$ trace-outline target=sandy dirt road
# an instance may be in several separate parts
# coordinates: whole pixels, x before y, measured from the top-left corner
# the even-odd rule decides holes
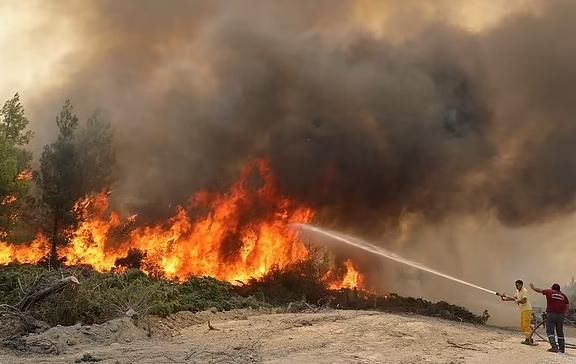
[[[107,364],[150,363],[391,363],[576,363],[576,349],[565,355],[548,353],[546,343],[531,347],[520,344],[521,339],[517,333],[489,327],[483,327],[414,315],[402,315],[365,311],[327,311],[319,313],[277,314],[246,315],[240,312],[224,315],[203,312],[202,316],[186,313],[153,323],[152,338],[147,337],[145,328],[135,327],[127,319],[91,327],[55,328],[30,340],[47,339],[59,347],[60,355],[16,354],[12,351],[0,352],[0,363],[71,363],[92,360]],[[214,330],[209,330],[205,320],[210,319]]]

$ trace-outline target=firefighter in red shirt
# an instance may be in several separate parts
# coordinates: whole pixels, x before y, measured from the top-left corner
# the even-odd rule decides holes
[[[544,289],[536,288],[531,282],[530,287],[535,291],[541,293],[546,296],[547,303],[546,316],[546,330],[551,346],[551,348],[547,351],[565,353],[565,340],[563,330],[563,325],[564,317],[569,307],[569,302],[567,296],[561,292],[559,284],[553,284],[551,289]],[[556,335],[558,338],[558,346],[556,343]]]

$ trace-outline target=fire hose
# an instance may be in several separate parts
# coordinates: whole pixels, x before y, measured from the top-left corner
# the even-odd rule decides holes
[[[534,336],[538,336],[540,342],[550,342],[547,338],[541,335],[538,331],[541,328],[546,328],[546,311],[542,315],[542,321],[538,323],[532,328],[529,339],[534,340]],[[571,326],[576,326],[576,321],[573,321],[565,317],[564,322],[569,324]],[[576,344],[565,342],[565,347],[571,349],[576,349]],[[496,292],[496,295],[505,298],[511,298],[504,294]]]
[[[534,339],[534,335],[535,335],[540,339],[537,341],[545,342],[549,342],[547,338],[543,337],[537,330],[538,330],[542,327],[546,328],[546,313],[542,313],[542,321],[534,326],[532,330],[530,335],[530,339]],[[576,344],[565,342],[565,347],[571,349],[576,349]],[[568,320],[570,319],[565,318],[564,320],[565,324],[566,322],[573,326],[576,326],[574,321]]]

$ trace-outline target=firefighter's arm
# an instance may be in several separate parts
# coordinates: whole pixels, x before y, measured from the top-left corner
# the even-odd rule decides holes
[[[510,297],[505,294],[498,294],[498,295],[501,299],[503,301],[516,301],[516,299],[512,297]]]
[[[530,286],[533,291],[534,289],[534,291],[539,293],[543,293],[543,290],[534,286],[531,282],[530,285]]]

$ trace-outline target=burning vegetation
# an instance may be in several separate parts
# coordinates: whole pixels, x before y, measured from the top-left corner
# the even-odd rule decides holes
[[[337,290],[344,288],[348,289],[359,288],[364,288],[364,280],[363,276],[354,266],[352,260],[348,259],[344,262],[344,266],[339,271],[344,272],[343,279],[341,274],[337,274],[334,270],[329,270],[324,279],[329,283],[329,288]]]
[[[310,258],[310,249],[300,240],[296,231],[288,225],[295,223],[310,223],[314,217],[314,209],[280,194],[277,189],[275,178],[267,161],[258,160],[245,165],[239,178],[226,193],[198,192],[191,197],[188,206],[178,206],[175,215],[165,221],[146,226],[138,226],[136,216],[124,217],[110,207],[110,193],[104,192],[79,200],[73,208],[79,222],[76,227],[66,232],[69,242],[57,250],[58,261],[70,266],[89,266],[100,272],[136,268],[150,275],[183,282],[193,276],[209,276],[229,282],[243,282],[253,278],[259,278],[270,272],[272,268],[281,269],[287,266]],[[51,244],[46,236],[40,234],[32,243],[20,245],[1,243],[0,248],[0,265],[12,262],[36,264],[46,259]],[[348,259],[344,266],[329,272],[324,280],[333,289],[360,287],[363,278]]]

